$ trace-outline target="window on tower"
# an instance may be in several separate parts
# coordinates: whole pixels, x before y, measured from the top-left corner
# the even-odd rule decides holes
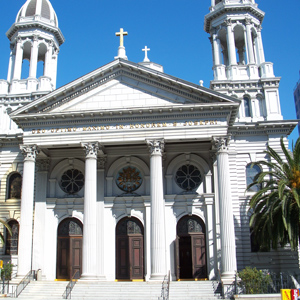
[[[249,97],[248,96],[244,96],[243,100],[244,104],[244,113],[245,117],[251,117],[251,102]]]

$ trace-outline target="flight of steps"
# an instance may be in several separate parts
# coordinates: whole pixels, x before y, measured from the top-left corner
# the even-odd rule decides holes
[[[62,296],[65,291],[68,281],[31,281],[21,293],[17,299],[24,300],[38,300],[42,299],[61,300]],[[15,298],[10,298],[13,299]]]
[[[220,294],[215,294],[214,290],[214,283],[211,281],[172,281],[170,283],[169,300],[214,300],[218,299],[219,296],[220,298]],[[215,283],[216,286],[218,284],[216,283]]]
[[[161,294],[162,282],[92,282],[78,281],[75,285],[72,292],[72,300],[155,300],[161,299]],[[213,281],[186,281],[176,282],[172,281],[170,284],[169,300],[217,300],[219,296],[214,294]],[[42,299],[61,300],[66,286],[69,282],[41,281],[32,281],[19,296],[18,299],[23,300],[37,300]]]

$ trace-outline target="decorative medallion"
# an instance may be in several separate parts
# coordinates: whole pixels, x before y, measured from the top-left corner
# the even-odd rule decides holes
[[[199,186],[202,181],[202,179],[201,174],[199,170],[196,166],[187,164],[180,167],[177,171],[175,176],[175,180],[178,186],[183,189],[187,191],[191,191],[195,189]]]
[[[84,176],[81,171],[80,171],[76,169],[70,169],[65,172],[64,173],[61,178],[60,185],[61,189],[65,192],[69,194],[75,194],[79,192],[82,188],[84,185]]]
[[[116,183],[119,188],[123,191],[127,193],[130,193],[136,190],[141,186],[142,182],[142,177],[140,172],[137,168],[128,166],[130,167],[126,167],[119,171],[116,179]]]

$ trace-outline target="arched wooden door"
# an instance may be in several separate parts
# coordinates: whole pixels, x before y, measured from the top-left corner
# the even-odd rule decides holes
[[[206,246],[205,231],[205,226],[202,220],[196,216],[185,216],[178,221],[177,228],[176,253],[177,271],[177,279],[203,279],[207,278]]]
[[[116,229],[116,279],[129,280],[139,280],[144,279],[144,249],[143,245],[144,241],[144,231],[143,226],[139,220],[135,218],[124,218],[118,222]]]
[[[64,220],[59,224],[57,234],[57,279],[65,279],[69,280],[73,276],[76,271],[78,271],[76,278],[80,278],[82,271],[82,243],[83,227],[82,223],[78,220],[74,218],[69,218]]]

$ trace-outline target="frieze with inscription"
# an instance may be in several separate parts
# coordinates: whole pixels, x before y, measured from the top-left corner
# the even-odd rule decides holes
[[[95,125],[79,127],[59,127],[47,129],[37,129],[35,128],[31,130],[31,133],[35,135],[40,134],[55,134],[66,133],[83,132],[98,131],[121,130],[147,129],[159,128],[190,127],[196,127],[221,125],[221,122],[217,120],[193,120],[189,121],[178,122],[176,121],[168,123],[167,122],[137,123],[128,124],[100,125]]]

